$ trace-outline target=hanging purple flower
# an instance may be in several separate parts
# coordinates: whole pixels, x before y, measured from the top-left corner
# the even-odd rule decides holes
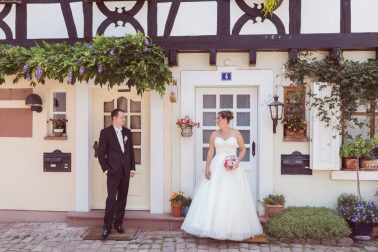
[[[144,40],[144,45],[147,46],[151,43],[149,41],[146,37]]]
[[[112,48],[109,53],[112,57],[113,56],[115,52],[114,53],[114,48]]]
[[[43,70],[40,68],[38,68],[35,72],[35,76],[38,81],[42,76]]]
[[[143,49],[143,53],[144,51],[145,53],[149,51],[150,50],[146,47],[144,47]]]
[[[28,63],[24,65],[22,73],[25,74],[26,73],[30,66],[30,63],[29,65]]]
[[[67,77],[67,84],[72,84],[73,74],[71,70],[69,70]]]
[[[97,71],[99,74],[103,72],[103,70],[104,70],[102,65],[99,65]]]
[[[79,70],[80,77],[81,76],[83,76],[85,72],[85,67],[83,66],[81,66]]]
[[[26,79],[24,80],[30,81],[31,79],[31,77],[29,73],[27,73],[24,78]]]
[[[93,50],[94,48],[92,44],[88,44],[88,48],[89,50]]]

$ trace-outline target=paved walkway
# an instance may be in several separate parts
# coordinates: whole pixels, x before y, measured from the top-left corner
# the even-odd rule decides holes
[[[284,252],[337,251],[378,251],[378,243],[374,242],[366,243],[357,247],[344,248],[340,247],[311,246],[293,245],[260,245],[244,243],[228,242],[224,242],[207,239],[202,239],[196,238],[179,231],[174,232],[170,231],[149,231],[139,233],[137,239],[130,241],[85,241],[81,239],[80,235],[85,232],[86,228],[69,227],[66,223],[0,223],[0,251],[103,251],[201,251],[249,251],[276,252],[280,251]]]

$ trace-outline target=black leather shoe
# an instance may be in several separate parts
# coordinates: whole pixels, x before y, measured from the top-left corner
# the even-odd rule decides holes
[[[108,236],[111,232],[112,231],[106,228],[103,228],[102,232],[101,236],[102,234],[102,239],[107,239]]]
[[[125,231],[123,227],[121,226],[123,225],[115,225],[114,227],[118,233],[123,234],[125,233]]]

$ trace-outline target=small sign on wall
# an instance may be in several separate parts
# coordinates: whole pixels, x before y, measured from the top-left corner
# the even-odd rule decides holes
[[[232,73],[230,72],[222,72],[221,75],[221,80],[224,81],[231,81],[232,79]]]

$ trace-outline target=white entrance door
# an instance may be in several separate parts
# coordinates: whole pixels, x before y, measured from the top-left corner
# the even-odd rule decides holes
[[[130,179],[130,184],[127,202],[126,209],[131,210],[149,210],[150,175],[149,166],[150,168],[149,159],[149,110],[150,94],[144,94],[143,99],[132,89],[118,89],[114,88],[110,90],[103,88],[93,88],[93,117],[93,133],[92,142],[94,146],[92,155],[93,159],[92,165],[93,169],[93,191],[93,209],[104,209],[107,195],[106,177],[103,173],[95,154],[95,147],[98,142],[100,130],[113,124],[110,115],[113,109],[118,108],[123,109],[126,113],[126,121],[124,126],[128,128],[132,131],[132,135],[136,164],[136,173],[135,177]]]
[[[196,177],[195,181],[197,185],[203,175],[205,167],[211,132],[217,130],[216,121],[216,113],[223,110],[228,110],[233,111],[234,119],[230,121],[230,127],[234,128],[240,131],[243,137],[247,151],[246,155],[242,161],[240,166],[246,173],[249,179],[253,196],[257,204],[258,176],[258,165],[256,152],[257,148],[257,93],[257,88],[220,88],[196,88],[196,120],[202,122],[202,127],[196,130]]]

